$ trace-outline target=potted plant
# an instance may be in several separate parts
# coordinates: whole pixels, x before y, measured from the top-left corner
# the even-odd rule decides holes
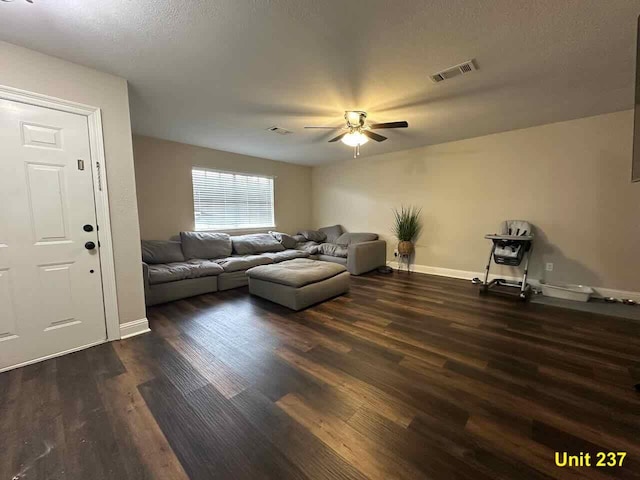
[[[406,207],[402,206],[399,210],[394,208],[394,221],[393,230],[394,234],[398,240],[398,252],[402,255],[411,255],[414,251],[414,242],[419,235],[422,229],[422,224],[420,218],[421,209],[414,207]]]

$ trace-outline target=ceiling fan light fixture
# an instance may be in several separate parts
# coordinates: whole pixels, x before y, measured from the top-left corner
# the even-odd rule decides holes
[[[370,139],[379,143],[387,140],[388,138],[371,130],[385,129],[408,128],[408,121],[400,121],[366,124],[367,113],[363,111],[346,111],[344,116],[346,125],[342,127],[310,126],[306,126],[303,128],[316,128],[336,130],[342,130],[343,132],[327,141],[333,143],[340,141],[346,145],[354,149],[354,158],[358,157],[360,153],[360,146],[366,144]]]
[[[351,147],[357,147],[363,145],[367,143],[369,139],[361,132],[351,132],[346,135],[340,140],[345,144]]]
[[[356,127],[363,126],[366,118],[366,112],[360,111],[345,111],[345,119],[350,127]]]

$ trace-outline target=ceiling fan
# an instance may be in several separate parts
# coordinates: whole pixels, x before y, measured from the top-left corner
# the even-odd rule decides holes
[[[385,141],[387,137],[371,131],[377,129],[404,128],[408,128],[408,122],[404,121],[388,122],[384,123],[366,124],[367,113],[363,111],[345,111],[344,117],[347,124],[343,127],[317,126],[309,126],[303,127],[309,129],[330,129],[334,130],[341,129],[346,131],[328,141],[329,143],[336,142],[340,140],[348,146],[354,147],[354,159],[360,154],[360,146],[365,144],[370,139],[380,142]]]

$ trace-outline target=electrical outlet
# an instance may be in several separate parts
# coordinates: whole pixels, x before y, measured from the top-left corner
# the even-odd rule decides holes
[[[398,250],[394,250],[394,257],[398,257],[399,253]]]
[[[546,271],[551,272],[552,272],[554,268],[554,264],[552,262],[548,262],[547,264],[546,262]]]

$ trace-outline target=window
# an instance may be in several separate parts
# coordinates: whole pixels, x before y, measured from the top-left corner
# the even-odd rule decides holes
[[[192,173],[195,223],[196,231],[211,230],[223,230],[265,228],[274,228],[274,195],[273,178],[198,168],[193,168]]]

